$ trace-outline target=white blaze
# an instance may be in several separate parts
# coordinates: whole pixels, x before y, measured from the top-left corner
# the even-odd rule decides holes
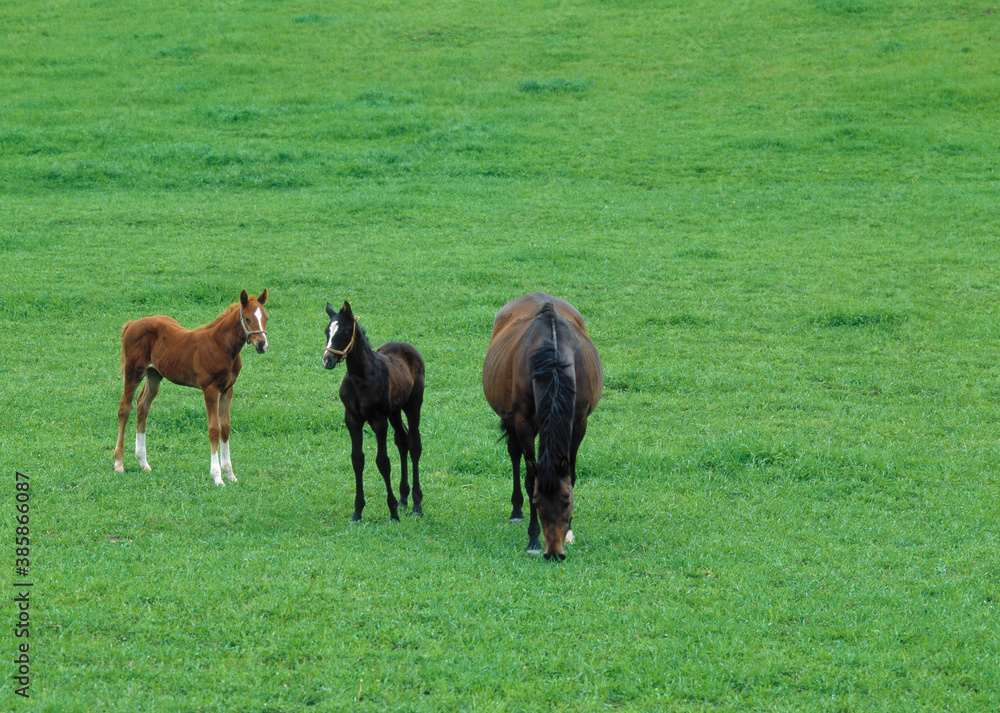
[[[330,326],[330,334],[327,346],[328,350],[333,348],[332,345],[334,336],[337,331],[339,326],[339,322],[333,321]]]

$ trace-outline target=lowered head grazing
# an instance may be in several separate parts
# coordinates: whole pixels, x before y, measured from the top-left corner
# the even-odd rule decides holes
[[[545,559],[556,558],[563,561],[566,557],[564,546],[571,526],[574,503],[573,484],[568,460],[562,457],[556,467],[555,479],[548,483],[550,487],[543,489],[543,481],[539,478],[536,483],[533,500],[541,526],[545,547],[544,553]]]

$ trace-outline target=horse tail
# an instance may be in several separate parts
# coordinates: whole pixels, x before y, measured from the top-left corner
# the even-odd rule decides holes
[[[124,342],[125,338],[125,334],[128,329],[133,323],[133,321],[128,321],[123,326],[121,332],[121,336],[122,348],[120,358],[120,365],[123,378],[125,377],[126,361],[126,351]]]
[[[551,303],[546,303],[540,311],[538,318],[545,321],[551,332],[531,356],[532,381],[535,397],[536,411],[535,415],[539,436],[538,486],[541,492],[549,494],[555,492],[559,484],[559,462],[568,455],[573,425],[576,385],[572,370],[573,363],[571,350],[569,361],[562,357],[557,334],[558,330],[557,315]]]

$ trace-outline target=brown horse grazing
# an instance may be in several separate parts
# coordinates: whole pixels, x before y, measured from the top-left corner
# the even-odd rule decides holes
[[[258,298],[250,297],[245,290],[240,293],[240,303],[232,305],[212,323],[188,331],[170,316],[153,316],[126,323],[123,327],[121,364],[124,381],[124,391],[118,412],[119,432],[114,454],[114,467],[117,472],[124,472],[124,436],[136,389],[145,377],[146,383],[139,395],[136,430],[136,456],[143,470],[151,470],[146,458],[145,438],[146,420],[163,378],[174,383],[203,389],[206,404],[211,452],[210,472],[216,484],[223,485],[222,472],[232,482],[236,482],[229,451],[230,411],[234,385],[242,366],[240,350],[249,341],[260,354],[268,349],[266,331],[267,315],[263,307],[268,297],[266,288]]]
[[[376,465],[384,480],[387,492],[387,503],[392,519],[399,520],[397,506],[406,509],[410,489],[407,472],[407,453],[412,461],[413,489],[413,515],[422,515],[422,491],[420,487],[418,465],[422,450],[419,423],[425,383],[425,366],[421,354],[409,343],[387,342],[374,351],[347,301],[338,313],[328,301],[325,309],[331,320],[326,330],[327,341],[322,360],[323,368],[332,369],[342,361],[346,361],[347,370],[338,392],[345,409],[345,420],[352,442],[352,463],[356,480],[355,507],[351,522],[360,521],[365,504],[363,484],[364,455],[362,441],[364,423],[368,422],[377,437]],[[387,424],[393,425],[395,443],[401,459],[400,503],[393,495],[391,481],[391,466],[387,451]],[[408,427],[404,425],[401,414],[406,414]]]
[[[565,559],[564,543],[573,541],[571,528],[577,453],[586,431],[588,417],[595,409],[603,390],[603,369],[597,350],[588,336],[581,313],[567,302],[539,291],[510,301],[497,313],[483,368],[483,388],[488,403],[500,417],[512,465],[513,481],[511,521],[523,521],[520,462],[523,455],[526,467],[525,486],[530,498],[529,553],[541,552],[538,536],[540,518],[545,540],[545,558]],[[539,459],[535,461],[535,438],[537,434]]]

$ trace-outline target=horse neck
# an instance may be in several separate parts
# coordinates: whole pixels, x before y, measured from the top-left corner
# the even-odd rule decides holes
[[[371,347],[367,338],[358,324],[354,347],[345,356],[345,361],[348,374],[370,381],[373,377],[378,363],[377,355]]]
[[[237,356],[247,341],[247,337],[241,325],[242,313],[238,306],[231,309],[222,315],[210,326],[212,334],[215,340],[233,359]]]

